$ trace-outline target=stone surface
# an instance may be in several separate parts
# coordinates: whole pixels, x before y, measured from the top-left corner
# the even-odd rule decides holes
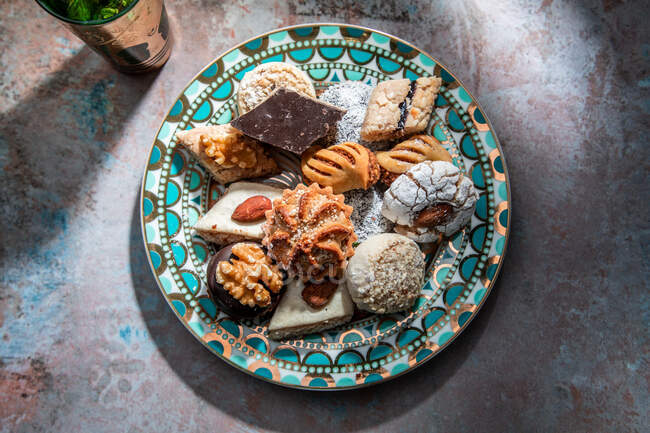
[[[647,431],[649,419],[649,210],[650,28],[647,24],[648,2],[546,0],[542,2],[310,1],[167,2],[176,42],[171,59],[161,72],[138,77],[118,74],[32,2],[0,1],[0,219],[4,228],[0,237],[0,431],[131,431],[461,431]],[[145,158],[159,123],[186,82],[209,61],[235,43],[276,27],[310,21],[336,21],[367,25],[411,40],[446,64],[478,98],[497,131],[507,158],[513,193],[512,235],[505,264],[496,286],[476,320],[449,348],[423,367],[392,382],[357,391],[321,393],[288,390],[250,378],[217,359],[192,338],[165,303],[148,268],[139,229],[138,196]]]

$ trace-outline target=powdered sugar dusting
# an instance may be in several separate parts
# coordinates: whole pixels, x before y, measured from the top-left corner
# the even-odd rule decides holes
[[[374,186],[367,190],[354,190],[344,193],[345,199],[345,203],[353,207],[353,211],[351,218],[356,233],[360,242],[375,234],[388,232],[392,231],[394,224],[383,216],[381,212],[383,200],[383,195],[378,186]]]
[[[337,132],[335,140],[335,144],[351,141],[361,143],[360,132],[364,120],[369,98],[373,88],[371,86],[358,82],[346,82],[328,87],[318,99],[348,111],[337,124]]]

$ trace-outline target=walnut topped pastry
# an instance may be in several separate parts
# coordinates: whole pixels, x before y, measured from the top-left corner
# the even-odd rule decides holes
[[[208,267],[208,284],[210,294],[216,303],[228,314],[235,317],[253,317],[261,315],[271,310],[279,299],[279,295],[283,286],[283,274],[265,253],[260,245],[256,243],[242,242],[229,245],[221,249],[211,260]]]
[[[344,197],[333,193],[331,187],[322,188],[316,184],[312,184],[308,187],[299,184],[294,190],[284,190],[282,198],[274,200],[273,209],[266,212],[266,222],[263,228],[265,236],[262,242],[268,249],[269,255],[277,261],[280,266],[303,281],[318,280],[327,277],[335,278],[341,275],[347,264],[347,259],[354,254],[353,244],[357,239],[350,217],[353,208],[344,204]]]
[[[267,153],[259,142],[244,135],[228,124],[223,125],[203,126],[188,130],[176,132],[176,136],[181,144],[197,157],[203,165],[214,177],[220,183],[227,183],[246,178],[260,177],[278,172],[277,164]]]
[[[331,186],[335,194],[341,193],[354,189],[367,189],[376,183],[379,178],[379,166],[373,152],[358,143],[350,142],[344,142],[324,149],[313,147],[303,154],[301,165],[303,176],[306,182],[311,183],[315,182],[322,186]]]
[[[433,161],[437,160],[442,161],[452,162],[452,158],[448,151],[440,145],[439,141],[433,137],[426,135],[416,135],[398,144],[388,151],[378,152],[377,157],[378,162],[381,167],[381,176],[382,182],[388,186],[399,176],[418,163],[429,160]]]
[[[368,141],[376,141],[393,139],[423,131],[428,124],[433,108],[434,102],[442,82],[441,77],[425,77],[412,81],[405,79],[384,81],[378,84],[372,92],[361,131],[361,139]]]
[[[471,180],[462,174],[458,168],[449,162],[439,161],[426,161],[414,166],[394,181],[384,196],[382,214],[388,219],[396,223],[395,231],[419,242],[433,242],[439,235],[450,236],[468,223],[474,210],[478,196]]]

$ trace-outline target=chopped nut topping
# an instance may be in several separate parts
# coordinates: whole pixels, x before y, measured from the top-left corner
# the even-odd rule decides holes
[[[240,133],[236,133],[213,137],[202,135],[200,141],[201,145],[205,147],[205,152],[209,157],[213,158],[216,163],[225,168],[237,167],[244,168],[250,168],[255,166],[257,162],[256,148],[260,145]]]
[[[282,286],[282,276],[277,266],[273,265],[270,258],[266,256],[262,249],[255,244],[239,243],[232,247],[232,253],[236,258],[219,262],[215,273],[217,282],[222,285],[227,292],[241,303],[250,307],[267,307],[271,302],[270,291],[278,294]]]

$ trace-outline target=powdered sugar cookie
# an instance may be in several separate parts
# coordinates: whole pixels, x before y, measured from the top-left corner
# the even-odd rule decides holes
[[[391,185],[384,196],[382,214],[388,219],[396,223],[395,231],[419,242],[433,242],[439,235],[450,236],[468,223],[474,210],[478,196],[471,180],[462,174],[458,168],[449,162],[439,161],[425,161],[414,166],[404,174],[400,175]]]

